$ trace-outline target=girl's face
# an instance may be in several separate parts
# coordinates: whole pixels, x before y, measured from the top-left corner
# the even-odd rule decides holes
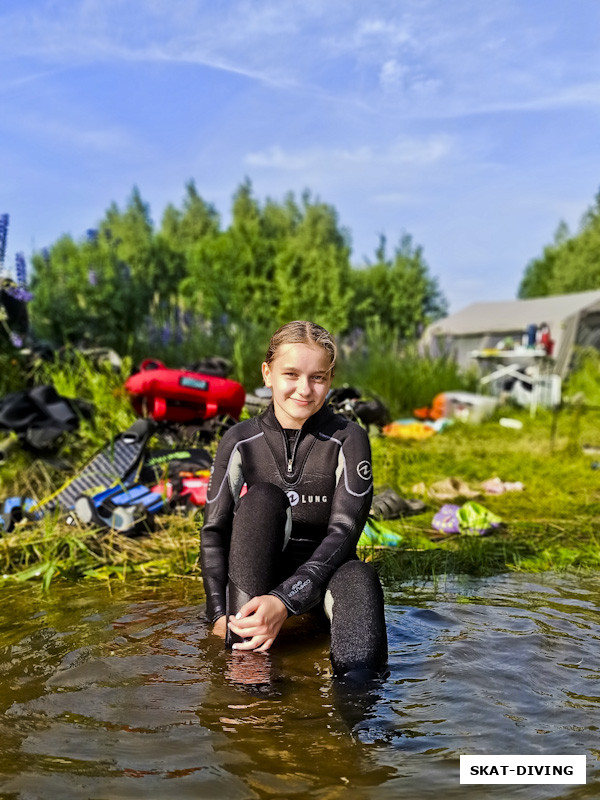
[[[262,363],[262,372],[265,385],[272,389],[274,412],[282,427],[299,429],[307,419],[318,411],[324,404],[331,385],[330,357],[326,350],[318,345],[299,343],[280,345],[271,364]]]

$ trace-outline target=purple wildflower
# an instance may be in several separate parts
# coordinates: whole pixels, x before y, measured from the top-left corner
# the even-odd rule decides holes
[[[18,286],[14,284],[6,284],[2,287],[4,292],[9,295],[13,298],[19,301],[24,303],[29,302],[33,299],[33,294],[22,286]]]
[[[24,255],[21,251],[15,254],[15,267],[17,283],[22,287],[25,287],[27,283],[27,267]]]
[[[97,272],[93,269],[88,270],[88,280],[89,284],[93,287],[97,286],[98,280]]]
[[[10,335],[10,340],[13,346],[17,348],[21,348],[23,345],[23,341],[21,337],[17,334],[11,330]]]
[[[0,270],[4,263],[5,251],[6,245],[7,233],[9,222],[9,214],[1,214],[0,217]]]

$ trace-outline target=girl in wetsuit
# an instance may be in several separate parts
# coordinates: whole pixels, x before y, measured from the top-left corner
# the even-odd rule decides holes
[[[207,601],[207,615],[215,634],[226,637],[226,645],[240,651],[268,651],[289,615],[298,615],[323,606],[331,626],[331,659],[335,674],[347,674],[360,670],[379,674],[387,662],[387,643],[381,586],[373,566],[357,559],[356,545],[368,515],[373,492],[370,446],[367,433],[357,424],[333,412],[325,403],[335,368],[336,346],[328,331],[312,322],[296,321],[284,325],[272,337],[262,369],[264,384],[272,389],[272,403],[262,415],[237,424],[223,436],[215,457],[201,536],[201,566]]]

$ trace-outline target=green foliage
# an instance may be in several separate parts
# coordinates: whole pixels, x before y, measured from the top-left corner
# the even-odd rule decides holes
[[[150,223],[138,193],[134,194],[128,207],[122,215],[113,204],[108,211],[98,233],[89,236],[77,245],[68,235],[63,237],[45,253],[34,254],[32,285],[34,298],[31,304],[32,326],[37,336],[56,345],[87,342],[113,347],[123,354],[130,351],[138,329],[147,312],[157,274],[161,279],[164,271],[151,269],[157,262],[153,256]]]
[[[458,390],[474,391],[478,388],[475,374],[461,372],[453,359],[445,357],[429,358],[421,356],[414,344],[401,344],[392,332],[379,322],[369,323],[366,334],[350,348],[342,345],[340,361],[335,382],[350,384],[381,398],[386,398],[392,417],[412,416],[414,408],[430,405],[435,395],[443,391]]]
[[[455,475],[475,487],[490,477],[523,482],[526,490],[481,498],[482,503],[505,522],[505,531],[486,537],[436,537],[430,522],[441,502],[427,497],[427,513],[384,523],[401,536],[400,545],[392,550],[367,550],[362,556],[374,559],[388,585],[410,578],[460,572],[482,575],[509,569],[526,570],[600,568],[597,520],[600,509],[600,493],[593,458],[583,452],[582,443],[596,443],[600,414],[589,407],[583,414],[578,407],[567,405],[554,415],[541,409],[533,420],[527,412],[502,408],[494,418],[478,426],[458,423],[426,441],[401,441],[378,435],[371,436],[376,489],[390,486],[405,497],[421,496],[417,487]],[[86,527],[76,528],[50,513],[37,523],[22,521],[12,533],[0,537],[3,579],[20,582],[34,580],[47,588],[58,579],[125,580],[132,576],[197,575],[198,519],[191,517],[158,517],[156,532],[134,538]],[[121,387],[125,375],[98,368],[75,353],[69,363],[39,366],[33,380],[53,383],[61,393],[93,402],[95,417],[67,439],[59,455],[75,467],[82,466],[110,437],[128,427],[133,418],[133,410]],[[0,469],[4,496],[19,495],[43,498],[63,484],[66,475],[17,450]],[[409,392],[417,386],[414,403],[431,400],[431,393],[443,388],[443,362],[423,362],[419,370],[416,352],[396,350],[398,384],[390,380],[386,392]],[[362,372],[364,393],[376,394],[378,371]],[[497,424],[499,415],[518,416],[523,425],[521,430],[506,429]],[[371,355],[383,373],[390,372],[383,341],[378,357],[371,341]],[[380,392],[390,408],[405,408],[406,399]],[[447,379],[463,380],[468,388],[468,379],[447,371]]]
[[[531,261],[527,266],[519,288],[518,297],[529,298],[598,289],[600,288],[600,191],[596,196],[594,205],[589,208],[582,218],[579,231],[575,235],[570,235],[566,225],[560,224],[553,243],[545,247],[542,256]]]
[[[173,249],[184,253],[198,241],[207,236],[218,233],[220,226],[220,220],[216,209],[201,198],[193,181],[189,181],[186,185],[186,194],[184,198],[182,211],[169,204],[165,210],[162,220],[161,234],[169,242]]]
[[[222,231],[217,211],[200,196],[193,181],[187,183],[181,209],[169,204],[156,231],[148,207],[136,187],[123,210],[113,202],[98,226],[78,243],[67,235],[33,259],[31,319],[34,335],[56,346],[85,342],[111,347],[138,360],[150,354],[176,366],[194,362],[207,355],[222,355],[235,361],[238,379],[249,372],[250,359],[256,361],[255,344],[261,343],[261,356],[272,330],[291,319],[308,318],[321,323],[337,336],[378,322],[403,342],[414,339],[426,323],[445,312],[444,300],[423,259],[422,251],[406,234],[389,260],[382,240],[377,263],[362,269],[350,265],[350,237],[341,226],[335,209],[305,192],[298,202],[290,192],[281,203],[268,198],[263,204],[255,198],[250,181],[245,179],[233,196],[231,225]],[[241,353],[240,342],[247,344],[248,357]]]
[[[447,310],[447,304],[440,291],[436,280],[430,277],[428,267],[423,257],[422,248],[413,245],[412,238],[405,233],[395,249],[393,258],[387,257],[385,237],[381,237],[376,254],[376,262],[354,272],[352,278],[355,299],[351,315],[352,326],[364,329],[376,324],[402,341],[411,341],[418,338],[420,331],[430,322],[444,315]]]
[[[280,325],[292,319],[311,319],[332,331],[341,332],[347,328],[351,295],[349,256],[350,250],[345,232],[340,229],[336,213],[333,208],[317,201],[312,203],[309,194],[304,194],[300,221],[284,242],[276,258],[276,283],[278,299],[277,318]]]
[[[563,393],[573,397],[581,396],[583,404],[600,407],[600,352],[594,348],[589,347],[576,349],[574,366],[563,388]]]

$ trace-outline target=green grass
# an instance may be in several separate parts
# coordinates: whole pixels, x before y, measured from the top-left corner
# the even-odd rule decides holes
[[[415,484],[430,484],[454,475],[475,488],[483,481],[496,475],[505,481],[523,481],[526,490],[479,498],[480,502],[504,520],[502,531],[486,537],[440,536],[431,528],[432,517],[442,503],[427,499],[427,513],[385,523],[403,536],[399,548],[366,550],[361,555],[374,561],[386,583],[453,574],[487,575],[505,571],[583,570],[600,568],[600,471],[591,468],[597,456],[583,454],[582,444],[600,445],[600,409],[586,405],[588,394],[597,388],[598,374],[588,360],[584,373],[571,382],[579,394],[557,414],[541,409],[533,419],[526,411],[505,407],[479,426],[457,423],[429,439],[418,441],[399,440],[371,433],[376,489],[389,486],[405,497],[416,497]],[[199,577],[197,562],[201,511],[191,517],[157,517],[155,531],[134,539],[90,528],[72,527],[50,516],[37,523],[21,523],[12,534],[0,536],[1,573],[8,581],[41,580],[46,588],[59,578],[76,579],[126,580],[133,576],[174,576]],[[37,365],[28,377],[36,383],[53,383],[61,394],[86,400],[96,407],[92,421],[83,420],[77,433],[65,436],[59,455],[77,470],[113,436],[127,428],[136,417],[122,388],[130,364],[119,375],[75,357],[68,366]],[[397,352],[394,360],[382,352],[350,363],[342,360],[336,383],[346,380],[366,391],[383,397],[395,414],[407,415],[412,407],[427,404],[444,388],[474,389],[472,376],[460,375],[451,361],[424,361],[413,352]],[[64,482],[69,474],[17,450],[0,469],[2,496],[21,495],[42,499]],[[521,431],[502,427],[498,421],[501,416],[512,416],[523,422]],[[14,390],[19,365],[10,363],[12,384],[5,384],[5,391]]]
[[[584,454],[581,445],[586,442],[600,443],[600,413],[590,411],[580,417],[577,408],[566,407],[557,414],[541,410],[533,420],[526,412],[503,408],[494,418],[479,425],[456,424],[430,439],[416,442],[396,441],[383,437],[373,438],[374,472],[379,487],[390,486],[405,497],[415,497],[414,486],[420,483],[430,484],[451,476],[461,478],[475,490],[488,478],[498,476],[504,481],[522,481],[525,491],[481,496],[478,501],[503,519],[504,527],[499,533],[481,537],[449,536],[440,540],[431,530],[431,518],[442,502],[431,500],[426,514],[388,522],[389,526],[403,535],[403,544],[397,552],[388,551],[375,554],[382,573],[388,577],[448,573],[488,574],[508,569],[527,571],[600,568],[600,472],[592,468],[593,458]],[[519,418],[523,425],[522,431],[503,428],[498,421],[501,412]]]

